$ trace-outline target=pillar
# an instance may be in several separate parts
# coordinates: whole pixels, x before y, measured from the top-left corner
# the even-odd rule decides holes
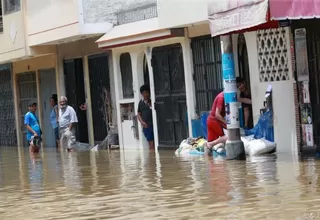
[[[193,62],[192,58],[191,45],[190,39],[186,36],[182,45],[183,55],[184,68],[185,76],[185,82],[186,94],[188,119],[188,123],[189,137],[193,137],[192,128],[192,119],[195,119],[196,114],[195,103],[195,98],[196,100],[195,94],[196,94],[194,86],[193,73],[193,66],[192,62]]]
[[[228,133],[228,140],[226,144],[226,151],[227,159],[245,159],[245,154],[244,145],[240,137],[240,131],[239,114],[237,98],[237,89],[235,76],[234,65],[233,51],[231,35],[227,35],[225,36],[221,36],[222,63],[223,78],[224,90],[224,95],[226,110],[226,117]]]
[[[90,84],[89,71],[88,56],[83,56],[83,69],[85,88],[85,99],[87,108],[86,111],[87,120],[88,128],[89,143],[92,147],[95,143],[94,142],[94,131],[92,113],[92,108],[91,97]]]

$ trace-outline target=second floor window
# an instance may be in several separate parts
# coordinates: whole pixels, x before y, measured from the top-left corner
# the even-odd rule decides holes
[[[18,11],[20,11],[21,7],[21,3],[20,0],[3,0],[3,4],[4,12],[5,15],[8,14]]]

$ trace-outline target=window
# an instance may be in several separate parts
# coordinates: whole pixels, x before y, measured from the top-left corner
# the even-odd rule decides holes
[[[129,53],[125,53],[120,55],[120,65],[122,84],[123,98],[125,99],[132,98],[134,97],[133,84],[132,68],[131,57]]]
[[[4,15],[12,13],[20,10],[21,8],[21,4],[20,0],[3,0]]]
[[[2,1],[0,0],[0,33],[4,32],[3,31],[3,23],[2,8]]]

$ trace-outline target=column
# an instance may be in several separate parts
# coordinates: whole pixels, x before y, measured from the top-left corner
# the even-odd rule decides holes
[[[83,56],[83,69],[85,88],[85,95],[86,105],[87,107],[86,112],[88,127],[89,144],[92,146],[94,145],[94,131],[92,113],[92,106],[91,99],[90,84],[89,71],[88,56]]]
[[[182,42],[183,57],[185,77],[186,98],[187,104],[188,123],[189,137],[193,137],[192,130],[192,119],[195,119],[196,114],[195,105],[195,92],[193,76],[192,77],[193,71],[193,66],[192,62],[193,62],[191,54],[191,43],[189,38],[185,36],[183,44]]]
[[[226,117],[228,133],[228,140],[226,144],[226,149],[227,159],[245,159],[245,154],[244,145],[240,138],[240,130],[239,115],[237,97],[237,90],[235,74],[234,67],[234,63],[231,34],[225,36],[221,36],[222,62],[223,79],[224,89],[224,95],[226,111]]]

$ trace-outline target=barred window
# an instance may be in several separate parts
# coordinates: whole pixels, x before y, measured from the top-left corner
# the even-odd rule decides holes
[[[5,15],[8,14],[15,12],[20,11],[21,7],[21,3],[20,0],[3,0],[3,4],[4,12]]]

